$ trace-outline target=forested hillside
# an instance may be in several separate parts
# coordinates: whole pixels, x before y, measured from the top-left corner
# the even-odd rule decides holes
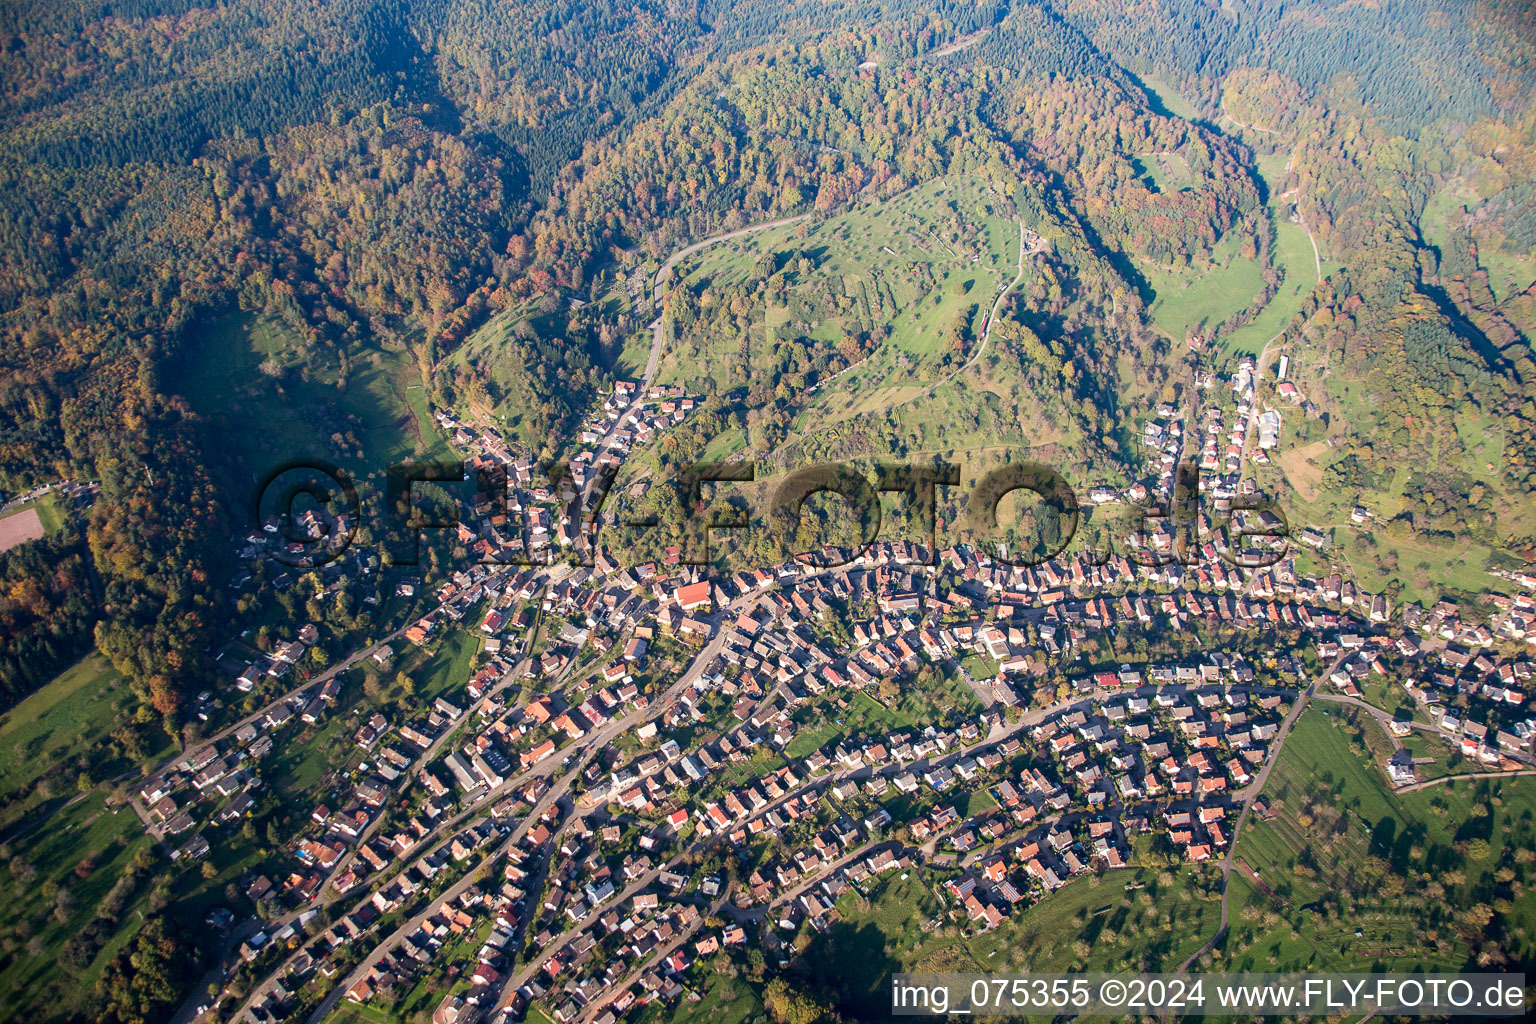
[[[89,515],[0,556],[0,704],[8,708],[95,649],[89,693],[126,689],[69,728],[106,750],[113,775],[205,739],[196,694],[230,689],[213,656],[233,636],[268,651],[307,617],[360,646],[377,624],[363,589],[403,622],[414,606],[393,582],[272,578],[239,558],[253,479],[284,457],[346,460],[375,498],[388,460],[445,455],[432,412],[449,411],[542,460],[560,458],[618,380],[654,376],[698,401],[688,420],[625,464],[624,512],[675,520],[687,495],[656,483],[693,459],[752,458],[769,479],[814,460],[949,457],[978,467],[1007,447],[1063,468],[1074,485],[1128,485],[1162,455],[1138,441],[1145,423],[1248,357],[1284,426],[1276,458],[1241,479],[1278,496],[1291,521],[1330,528],[1363,507],[1372,518],[1338,552],[1369,592],[1426,602],[1536,558],[1536,19],[1524,0],[941,0],[12,0],[0,16],[0,500],[63,478],[101,483]],[[48,935],[8,926],[0,936],[0,969],[42,961],[18,1020],[168,1021],[200,971],[192,937],[208,907],[176,908],[145,835],[104,861],[87,926],[65,939],[75,898],[51,880]],[[84,756],[18,776],[17,809],[98,785]],[[435,550],[415,583],[433,593],[443,559]],[[17,894],[28,895],[31,865],[11,861]],[[1282,351],[1295,398],[1272,387]],[[298,789],[311,797],[331,785],[317,770]],[[347,730],[323,741],[360,759]],[[785,553],[757,537],[760,560]]]
[[[108,491],[84,530],[101,604],[52,646],[77,651],[85,624],[174,729],[177,698],[202,679],[200,632],[231,614],[219,586],[243,494],[198,457],[206,408],[174,389],[169,367],[210,336],[206,325],[239,308],[286,324],[293,359],[323,358],[345,370],[376,352],[405,358],[440,403],[459,408],[524,407],[518,440],[551,455],[652,316],[615,293],[685,242],[775,217],[808,213],[819,221],[949,175],[978,176],[1015,198],[1031,195],[1054,251],[1001,308],[999,385],[1049,406],[1062,390],[1079,400],[1051,416],[1074,458],[1110,466],[1123,459],[1124,418],[1157,401],[1189,333],[1224,339],[1261,311],[1279,286],[1271,208],[1283,197],[1336,268],[1308,292],[1283,339],[1375,398],[1317,392],[1331,433],[1347,448],[1333,476],[1380,484],[1388,466],[1462,442],[1451,413],[1470,401],[1502,432],[1503,463],[1428,478],[1413,487],[1445,499],[1404,513],[1396,528],[1415,536],[1471,536],[1506,555],[1528,552],[1534,523],[1520,511],[1536,483],[1531,337],[1536,307],[1523,276],[1535,237],[1528,212],[1533,148],[1529,9],[1510,2],[1442,12],[1426,2],[1215,4],[1192,0],[774,3],[510,4],[429,0],[10,4],[0,16],[7,58],[0,87],[0,364],[0,481],[9,491],[63,474],[102,480]],[[729,422],[769,424],[757,441],[792,438],[786,426],[814,403],[777,377],[716,401]],[[1158,291],[1172,281],[1227,273],[1236,285],[1175,323]],[[884,344],[871,323],[850,341],[837,367]],[[967,357],[976,322],[952,327],[948,349]],[[1482,511],[1454,511],[1477,482]]]

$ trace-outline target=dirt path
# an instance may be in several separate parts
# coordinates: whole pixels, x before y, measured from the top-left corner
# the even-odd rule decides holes
[[[987,316],[980,340],[976,350],[969,359],[948,376],[930,385],[909,401],[928,396],[939,387],[952,383],[958,376],[976,364],[986,350],[1001,304],[1011,291],[1022,282],[1024,275],[1024,263],[1027,256],[1042,250],[1042,246],[1025,246],[1024,224],[1021,218],[1019,222],[1019,253],[1015,278],[1000,290]]]
[[[984,28],[961,38],[942,48],[912,59],[912,63],[916,64],[939,59],[956,53],[975,45],[988,35],[990,29]]]
[[[1298,206],[1298,221],[1306,232],[1308,236],[1314,256],[1315,272],[1318,283],[1323,279],[1321,268],[1320,253],[1314,236],[1310,228],[1300,214],[1300,210]]]
[[[1277,131],[1261,127],[1243,122],[1232,116],[1226,109],[1223,101],[1221,110],[1221,114],[1234,124],[1243,129],[1269,135],[1276,135],[1281,134]]]
[[[1234,866],[1234,858],[1241,833],[1251,813],[1254,803],[1262,793],[1275,766],[1278,762],[1286,739],[1320,682],[1328,677],[1343,661],[1346,655],[1341,655],[1315,679],[1305,690],[1301,691],[1278,731],[1273,747],[1263,766],[1249,788],[1228,844],[1226,855],[1220,863],[1222,874],[1222,892],[1219,927],[1214,936],[1181,965],[1176,973],[1182,975],[1202,956],[1216,947],[1226,935],[1228,928],[1230,876]]]
[[[1323,278],[1321,267],[1320,251],[1313,233],[1302,215],[1299,204],[1296,204],[1296,222],[1301,226],[1307,234],[1313,251],[1315,277],[1319,284]],[[1297,189],[1293,188],[1279,195],[1281,200],[1297,195]],[[1287,170],[1294,164],[1295,156],[1294,149],[1287,163]]]

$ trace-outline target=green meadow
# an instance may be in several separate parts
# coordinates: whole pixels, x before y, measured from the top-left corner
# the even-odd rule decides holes
[[[9,1019],[48,1022],[69,1020],[91,1008],[91,989],[105,967],[138,929],[151,883],[147,878],[136,886],[107,941],[83,969],[65,968],[58,958],[65,944],[93,920],[101,903],[143,851],[152,850],[152,841],[131,809],[108,809],[101,794],[94,794],[59,811],[44,826],[4,845],[10,870],[3,883],[7,898],[0,900],[0,932],[18,945],[0,961],[0,1002],[9,1008]]]
[[[1461,225],[1466,211],[1480,205],[1481,199],[1471,187],[1458,178],[1445,183],[1430,199],[1420,219],[1420,226],[1426,242],[1443,250],[1453,232],[1465,230]],[[1487,272],[1489,286],[1496,301],[1502,302],[1536,283],[1536,258],[1528,253],[1511,252],[1501,246],[1484,244],[1478,247],[1478,264]]]
[[[1266,343],[1285,329],[1317,282],[1317,266],[1306,228],[1288,217],[1289,200],[1279,198],[1276,193],[1282,179],[1283,156],[1273,155],[1259,158],[1258,167],[1270,191],[1269,214],[1274,237],[1273,259],[1281,280],[1276,294],[1254,319],[1224,339],[1223,348],[1230,353],[1258,355]],[[1324,275],[1328,273],[1328,261],[1322,261]]]
[[[1318,704],[1305,712],[1290,736],[1264,795],[1274,803],[1268,820],[1250,819],[1235,853],[1248,870],[1234,871],[1230,918],[1233,925],[1223,950],[1236,970],[1456,970],[1467,960],[1474,941],[1499,933],[1509,954],[1527,960],[1536,948],[1536,898],[1515,882],[1524,869],[1516,855],[1536,842],[1536,780],[1491,778],[1449,783],[1409,793],[1393,792],[1370,751],[1381,742],[1379,726],[1365,715],[1347,716],[1339,707]]]
[[[50,535],[62,529],[65,522],[65,511],[60,496],[55,493],[50,493],[36,500],[19,506],[0,516],[0,521],[32,510],[36,512],[42,529],[45,535]]]
[[[101,655],[92,655],[74,665],[0,717],[0,831],[7,831],[48,803],[74,796],[79,773],[86,772],[96,781],[134,767],[133,759],[111,749],[111,733],[130,718],[138,703],[122,678]],[[156,724],[146,731],[149,745],[160,749],[143,751],[147,760],[169,751],[170,743]]]
[[[948,917],[949,906],[936,895],[948,874],[934,868],[889,874],[868,884],[868,897],[852,891],[838,901],[839,918],[825,935],[817,937],[788,970],[805,974],[839,993],[842,1014],[853,1019],[881,1019],[890,1011],[889,976],[898,971],[979,973],[1029,970],[1038,972],[1147,970],[1173,971],[1216,932],[1220,905],[1211,879],[1187,867],[1170,870],[1135,867],[1077,878],[1032,907],[1015,910],[997,929],[976,933]]]
[[[753,366],[765,364],[780,338],[794,336],[835,343],[845,328],[889,324],[890,335],[869,360],[837,383],[852,391],[871,383],[893,384],[934,379],[944,333],[957,316],[965,317],[975,335],[998,290],[1016,276],[1018,232],[1010,200],[989,181],[956,175],[927,182],[888,200],[857,205],[847,213],[807,228],[802,225],[762,232],[710,246],[682,265],[680,282],[696,291],[741,284],[771,267],[785,272],[787,287],[782,298],[750,309],[749,360]],[[697,336],[685,331],[664,354],[658,376],[661,382],[685,382],[705,374],[722,386],[730,383],[731,364],[740,359],[741,339]]]
[[[291,459],[318,458],[333,461],[357,477],[375,476],[381,480],[388,465],[416,458],[445,458],[450,452],[429,412],[415,363],[403,353],[375,350],[351,355],[345,366],[328,350],[306,354],[287,326],[268,316],[236,315],[211,323],[174,365],[168,387],[186,397],[209,424],[218,441],[208,450],[228,452],[245,472],[255,477]]]
[[[1181,343],[1187,333],[1209,329],[1250,304],[1264,287],[1258,261],[1241,258],[1237,252],[1236,232],[1230,232],[1216,245],[1210,264],[1175,267],[1137,260],[1136,264],[1155,296],[1149,311],[1153,324]]]

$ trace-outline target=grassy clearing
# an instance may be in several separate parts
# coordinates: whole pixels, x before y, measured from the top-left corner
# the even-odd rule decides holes
[[[511,444],[537,446],[544,442],[548,426],[544,417],[551,394],[530,375],[539,357],[550,358],[556,347],[582,346],[576,338],[565,339],[566,316],[527,300],[494,316],[471,334],[438,367],[440,382],[460,373],[483,381],[486,386],[456,400],[461,413],[495,427]],[[627,339],[614,367],[618,376],[636,380],[644,369],[652,333],[638,325]],[[606,316],[617,318],[619,304],[609,299],[598,304]],[[640,313],[642,325],[650,321],[649,311]]]
[[[107,750],[110,733],[129,718],[138,704],[122,679],[104,658],[94,654],[80,661],[0,717],[0,828],[7,828],[48,800],[73,795],[75,779],[85,769],[97,778],[132,766],[130,761]],[[169,748],[169,741],[157,728],[146,731],[159,749],[143,751],[146,760],[153,760]]]
[[[1317,502],[1322,494],[1325,464],[1332,461],[1328,455],[1331,447],[1327,441],[1319,441],[1306,445],[1284,449],[1274,461],[1290,486],[1290,490],[1304,502],[1311,503]]]
[[[1427,717],[1417,710],[1417,705],[1396,680],[1372,673],[1366,680],[1361,692],[1361,699],[1401,720],[1427,722]]]
[[[270,769],[273,788],[287,801],[300,802],[301,797],[319,798],[322,785],[333,779],[343,777],[365,758],[365,752],[351,739],[359,725],[357,717],[339,708],[320,722],[304,728],[285,744],[273,758]]]
[[[838,345],[845,332],[867,332],[883,325],[890,331],[873,353],[812,399],[796,426],[796,433],[816,433],[846,420],[900,407],[957,365],[947,339],[951,326],[961,323],[974,341],[998,291],[1016,276],[1018,233],[1011,202],[986,180],[952,176],[929,182],[888,201],[859,207],[813,227],[759,233],[715,245],[689,260],[680,278],[698,297],[704,316],[674,332],[657,376],[661,382],[696,383],[707,377],[723,390],[741,385],[749,373],[767,372],[777,361],[779,347],[787,341],[810,345],[812,352]],[[784,284],[753,297],[734,319],[719,321],[711,311],[712,294],[769,276]],[[639,360],[640,341],[637,335],[634,360]]]
[[[974,958],[991,970],[1100,970],[1139,969],[1165,971],[1174,969],[1214,934],[1219,918],[1219,897],[1210,890],[1211,879],[1187,867],[1167,872],[1138,868],[1079,878],[994,931],[977,937],[969,943]]]
[[[743,979],[734,978],[717,972],[707,972],[693,988],[702,998],[696,1004],[684,999],[670,1009],[658,1003],[644,1008],[635,1019],[642,1024],[658,1024],[664,1020],[669,1024],[743,1024],[754,1019],[761,1019],[764,1012],[762,1003],[755,989]]]
[[[1315,526],[1332,539],[1332,549],[1320,557],[1349,567],[1365,591],[1380,592],[1395,581],[1401,585],[1400,599],[1431,604],[1448,590],[1481,593],[1500,584],[1485,571],[1492,554],[1488,545],[1469,539],[1460,542],[1428,541],[1407,533],[1389,532],[1386,525],[1404,509],[1404,495],[1411,492],[1414,466],[1400,464],[1390,476],[1384,474],[1358,487],[1329,482],[1328,466],[1348,455],[1348,448],[1331,448],[1322,440],[1281,449],[1277,465],[1255,472],[1262,487],[1286,494],[1291,523]],[[1460,469],[1475,478],[1486,478],[1486,462],[1502,456],[1503,432],[1494,419],[1472,410],[1458,413],[1455,424],[1460,443],[1438,438],[1429,465]],[[1346,422],[1371,422],[1376,415],[1369,392],[1331,377],[1315,392],[1321,404]],[[1498,532],[1519,534],[1536,516],[1536,509],[1508,501],[1498,511]],[[1357,503],[1370,509],[1378,522],[1359,525],[1351,523],[1350,511]],[[1286,432],[1303,422],[1300,412],[1285,412]]]
[[[1231,232],[1217,245],[1210,266],[1179,268],[1155,264],[1142,260],[1135,261],[1156,296],[1149,310],[1153,323],[1170,336],[1181,341],[1188,332],[1214,326],[1248,305],[1263,288],[1263,280],[1258,262],[1240,258],[1236,251],[1236,232]]]
[[[1492,552],[1487,546],[1473,542],[1443,545],[1422,542],[1418,538],[1365,533],[1340,526],[1334,530],[1334,542],[1354,570],[1359,584],[1369,592],[1381,592],[1394,580],[1401,582],[1405,599],[1431,603],[1447,588],[1476,593],[1488,590],[1494,581],[1484,569]]]
[[[1415,764],[1415,770],[1420,779],[1431,780],[1453,774],[1462,774],[1477,770],[1478,766],[1469,761],[1446,739],[1439,734],[1416,729],[1401,738],[1401,742],[1417,762],[1426,758],[1433,758],[1432,762]]]
[[[1478,255],[1479,263],[1488,273],[1489,284],[1496,300],[1502,302],[1528,289],[1536,280],[1536,258],[1524,254],[1512,253],[1498,247],[1486,245],[1479,249]]]
[[[1306,229],[1288,218],[1289,201],[1278,198],[1274,193],[1279,181],[1278,169],[1272,167],[1264,175],[1270,187],[1270,219],[1275,236],[1274,263],[1282,278],[1276,294],[1254,319],[1224,339],[1223,348],[1228,353],[1258,355],[1268,341],[1281,332],[1298,311],[1317,282],[1316,263]],[[1262,172],[1266,164],[1262,159],[1259,165]]]
[[[0,516],[0,520],[34,511],[37,515],[45,536],[54,534],[64,527],[66,513],[59,495],[55,493],[49,493],[35,501],[19,506]]]
[[[422,656],[404,670],[414,680],[416,700],[428,703],[440,697],[467,709],[467,698],[463,690],[469,679],[473,662],[480,649],[481,639],[477,634],[467,629],[459,629],[449,634],[431,652],[421,651]]]
[[[615,361],[614,372],[616,378],[621,379],[638,380],[642,375],[648,360],[653,337],[651,330],[642,329],[631,333],[625,339],[619,355]]]
[[[325,1018],[325,1024],[393,1024],[400,1018],[380,1008],[345,1001]]]
[[[321,799],[331,780],[348,772],[368,755],[352,738],[362,719],[375,710],[363,694],[363,678],[374,666],[366,668],[356,667],[341,676],[343,692],[336,706],[319,722],[302,728],[274,757],[270,770],[274,787],[288,799]],[[418,707],[427,707],[440,696],[464,710],[468,706],[464,691],[481,638],[469,630],[454,630],[432,649],[413,649],[401,656],[388,671],[379,670],[382,700],[406,700]],[[410,692],[398,681],[401,674],[410,680]]]
[[[877,739],[899,729],[912,728],[913,722],[911,718],[883,705],[863,691],[854,691],[847,698],[849,705],[848,711],[829,708],[829,717],[815,719],[787,744],[784,751],[786,757],[797,760],[844,737],[859,739]]]
[[[947,918],[945,904],[935,895],[942,879],[932,872],[912,871],[905,878],[893,874],[875,883],[868,898],[850,893],[839,902],[840,921],[792,968],[816,975],[834,963],[839,974],[831,987],[840,993],[842,1013],[852,1019],[883,1019],[889,1010],[889,975],[897,971],[942,972],[1108,970],[1171,970],[1214,933],[1220,910],[1209,880],[1185,868],[1175,871],[1136,868],[1077,879],[1032,907],[1014,913],[996,930],[972,935]]]
[[[1467,210],[1481,205],[1481,198],[1466,182],[1454,177],[1444,185],[1431,197],[1420,219],[1420,226],[1426,242],[1443,251],[1454,233],[1464,231],[1463,222]],[[1495,244],[1480,244],[1477,255],[1478,263],[1487,272],[1489,286],[1496,301],[1503,302],[1512,296],[1527,289],[1536,279],[1536,259],[1529,254],[1509,252]]]
[[[1150,93],[1153,100],[1171,114],[1188,121],[1198,121],[1198,115],[1194,105],[1173,86],[1161,78],[1149,75],[1141,77],[1140,83],[1145,90]]]
[[[966,804],[963,812],[966,817],[974,817],[992,809],[997,806],[996,801],[986,789],[978,789],[966,794]]]
[[[417,370],[405,353],[377,351],[354,355],[346,371],[328,354],[305,354],[285,325],[266,317],[239,314],[210,324],[173,371],[170,388],[185,394],[225,442],[221,448],[247,472],[258,475],[288,460],[317,457],[334,461],[356,477],[382,476],[388,465],[414,458],[446,458],[450,452],[428,413]],[[264,365],[282,367],[280,377],[270,377],[260,369]]]
[[[1189,184],[1191,177],[1187,161],[1177,153],[1147,153],[1133,157],[1131,163],[1150,189],[1158,193],[1180,191]]]

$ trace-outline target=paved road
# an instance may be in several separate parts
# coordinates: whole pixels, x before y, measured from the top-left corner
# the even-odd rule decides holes
[[[755,591],[731,601],[717,617],[721,624],[712,639],[696,654],[685,671],[664,694],[655,699],[643,714],[618,716],[579,741],[584,747],[579,762],[545,793],[519,827],[496,852],[519,839],[548,808],[566,796],[574,780],[593,757],[624,730],[661,715],[687,688],[691,687],[724,646],[728,624],[740,611],[757,606],[765,599],[765,592]],[[941,757],[904,766],[905,770],[918,770],[956,760],[1013,736],[1068,708],[1091,703],[1093,698],[1077,695],[1026,711],[1013,726],[1001,725],[984,738],[953,750]],[[482,793],[473,803],[437,829],[438,836],[451,836],[485,818],[492,803],[506,792],[525,786],[534,776],[550,776],[557,768],[559,761],[553,755],[499,787]],[[403,937],[415,931],[423,915],[418,915],[375,944],[368,957],[332,989],[330,995],[310,1018],[311,1024],[320,1021],[355,982]],[[836,772],[803,782],[770,806],[812,789],[820,788],[845,778],[869,775],[872,769],[866,767],[853,771]],[[246,1004],[261,999],[273,980],[283,975],[286,964],[255,988]],[[1294,690],[1259,687],[1226,687],[1231,690],[1259,693],[1290,693]],[[1148,685],[1126,694],[1152,695],[1170,687]],[[463,891],[471,874],[449,891],[451,896]],[[552,946],[538,958],[540,962],[560,946]],[[359,898],[358,907],[371,898],[371,891]],[[1186,691],[1192,688],[1180,684],[1171,689]],[[441,838],[433,849],[439,849],[448,841]],[[585,815],[592,811],[578,809],[576,814]],[[1255,795],[1267,773],[1255,787]]]
[[[580,759],[538,802],[524,819],[523,832],[553,803],[568,792],[571,784],[592,757],[625,730],[660,716],[686,689],[694,684],[725,644],[725,631],[722,627],[697,654],[688,668],[664,694],[653,700],[644,714],[618,716],[578,741],[584,747]],[[536,777],[550,777],[561,764],[557,752],[497,787],[483,792],[467,807],[438,827],[434,834],[450,837],[464,828],[477,824],[487,816],[489,807],[506,794],[523,788]],[[334,988],[333,994],[342,994],[401,936],[391,935],[376,946],[373,954]],[[259,1002],[274,980],[282,977],[292,957],[251,992],[242,1005],[242,1010],[252,1002]],[[734,615],[734,611],[760,602],[765,595],[756,592],[731,603],[732,616],[720,616],[724,622]],[[359,899],[354,908],[367,901],[379,886],[377,879]],[[300,912],[294,911],[271,923],[273,927],[280,927]],[[418,856],[426,856],[449,840],[439,839],[435,845]],[[510,674],[499,685],[504,686],[512,679]]]
[[[313,906],[322,906],[340,897],[332,887],[332,882],[346,872],[359,856],[362,848],[371,841],[386,818],[381,809],[330,872],[325,886]],[[450,723],[412,763],[392,788],[395,793],[402,793],[417,776],[418,772],[430,765],[440,752],[444,744],[457,733],[460,721]],[[530,660],[527,653],[474,705],[467,709],[463,721],[468,719],[485,699],[497,696],[522,675]],[[528,632],[530,649],[539,624],[539,618],[535,618],[534,627]]]
[[[723,629],[701,651],[687,671],[641,715],[623,715],[615,718],[578,741],[583,746],[578,761],[541,797],[519,826],[494,852],[498,855],[522,837],[552,805],[567,795],[572,785],[592,758],[622,732],[659,716],[696,680],[724,644]],[[549,777],[561,764],[557,752],[499,787],[484,792],[467,808],[438,828],[437,835],[451,836],[484,820],[493,804],[506,793],[523,788],[537,776]],[[355,983],[390,949],[420,926],[425,913],[408,921],[385,938],[378,940],[371,952],[358,966],[336,985],[309,1020],[316,1024]],[[286,963],[251,993],[244,1006],[259,1000],[286,968]],[[450,897],[462,892],[473,877],[473,872],[448,892]],[[439,848],[449,839],[440,839],[433,849]],[[372,889],[357,905],[372,897]]]
[[[1455,781],[1497,779],[1523,777],[1536,775],[1536,769],[1521,769],[1521,770],[1502,772],[1479,772],[1450,775],[1422,782],[1415,783],[1398,788],[1396,792],[1412,792]]]
[[[691,925],[679,932],[677,936],[665,946],[651,953],[628,975],[619,980],[612,988],[615,992],[622,992],[634,984],[650,965],[663,960],[690,938],[702,925],[707,916],[718,913],[726,897],[723,892]],[[606,1001],[595,1001],[582,1016],[581,1021],[590,1021],[596,1018],[607,1005]]]
[[[867,778],[881,771],[888,775],[903,771],[922,771],[942,765],[949,765],[1030,729],[1051,716],[1071,708],[1091,703],[1091,697],[1076,696],[1027,711],[1011,726],[1000,726],[985,737],[932,758],[924,758],[899,766],[887,765],[877,769],[867,765],[854,769],[846,769],[804,780],[754,812],[754,816],[765,813],[807,793],[824,789],[844,780]],[[891,840],[871,841],[844,855],[792,888],[776,896],[768,905],[744,910],[728,906],[727,914],[740,922],[761,921],[771,908],[808,890],[830,871],[871,850],[895,843]],[[496,1005],[501,1005],[510,994],[537,974],[543,962],[562,949],[584,929],[574,929],[559,938],[508,980]],[[691,845],[626,889],[620,897],[620,903],[641,889],[665,866],[674,865],[710,838]],[[1189,691],[1190,687],[1179,684],[1171,686],[1148,685],[1122,694],[1150,696],[1164,690]],[[1281,688],[1236,686],[1224,688],[1232,691],[1265,694],[1295,692]],[[648,964],[657,961],[654,956],[647,959]],[[613,991],[620,991],[624,986],[619,984]]]
[[[589,762],[606,743],[631,724],[633,719],[620,716],[592,734],[592,739],[578,759],[546,792],[509,835],[492,851],[491,858],[496,858],[524,837],[549,809],[567,796],[572,785]],[[426,918],[446,901],[455,898],[471,885],[477,872],[471,871],[426,910],[408,920],[384,938],[378,940],[367,957],[331,990],[327,997],[308,1019],[317,1023],[357,981],[403,938],[415,932]],[[423,857],[440,848],[463,829],[480,823],[489,815],[489,807],[507,793],[525,786],[536,777],[550,777],[562,765],[555,755],[550,755],[536,765],[498,787],[483,792],[471,805],[436,830],[441,839]],[[282,967],[252,994],[247,1003],[258,998],[283,971]],[[372,898],[372,890],[359,904]]]
[[[271,711],[288,701],[301,691],[322,685],[335,676],[346,671],[402,635],[416,621],[414,617],[411,621],[329,667],[320,673],[296,684],[255,711],[197,743],[193,746],[197,749],[226,740],[242,727],[261,720]],[[170,756],[159,763],[150,771],[143,774],[145,781],[161,775],[187,754],[184,750]],[[133,777],[141,774],[133,771]]]
[[[1015,278],[1002,288],[997,295],[987,317],[981,337],[975,351],[969,359],[948,376],[928,387],[921,395],[929,395],[937,388],[951,383],[962,373],[974,366],[983,354],[987,346],[1002,303],[1009,293],[1022,282],[1024,275],[1024,265],[1026,257],[1042,250],[1043,246],[1026,247],[1023,222],[1021,217],[1018,225],[1019,231],[1019,252]]]
[[[1395,717],[1381,708],[1361,699],[1341,694],[1319,694],[1315,695],[1317,699],[1354,707],[1371,714],[1394,744],[1394,749],[1402,749],[1402,743],[1389,726],[1395,721]],[[1436,725],[1410,720],[1407,724],[1413,729],[1444,738],[1444,732]],[[1519,750],[1501,751],[1505,757],[1536,767],[1536,758]],[[1491,769],[1480,773],[1468,773],[1468,777],[1518,774]]]

